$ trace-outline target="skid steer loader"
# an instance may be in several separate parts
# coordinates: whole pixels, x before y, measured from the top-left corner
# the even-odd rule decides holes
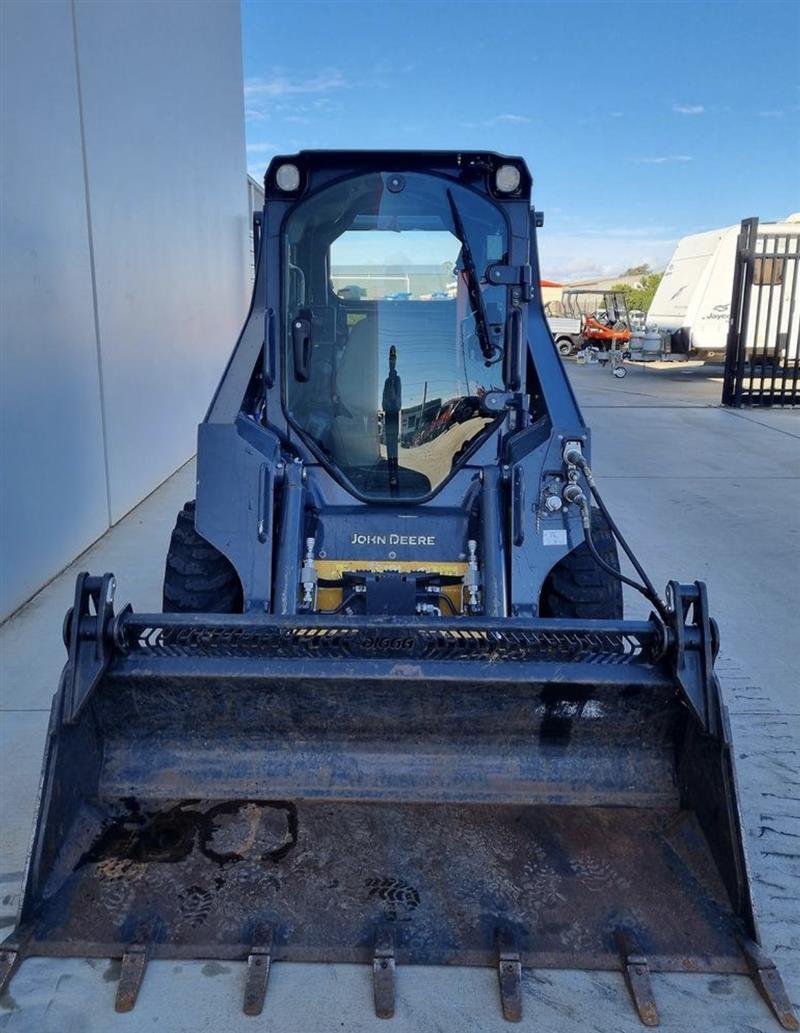
[[[726,713],[713,667],[719,641],[703,585],[672,582],[660,597],[610,517],[591,473],[590,439],[542,312],[530,173],[521,159],[489,153],[306,152],[274,159],[265,173],[266,205],[256,218],[257,271],[250,314],[199,433],[196,499],[180,513],[166,560],[163,613],[114,612],[112,576],[81,575],[63,628],[68,658],[52,710],[35,831],[17,927],[1,949],[4,982],[30,954],[121,957],[116,1008],[133,1007],[149,958],[242,959],[244,1011],[261,1012],[273,961],[357,962],[371,965],[376,1013],[391,1016],[400,965],[495,965],[505,1018],[522,1017],[522,968],[613,969],[623,974],[642,1022],[658,1024],[651,971],[750,973],[784,1028],[798,1028],[779,974],[758,946]],[[641,591],[653,608],[649,620],[622,619],[622,583]],[[632,575],[620,572],[617,543],[630,558]]]

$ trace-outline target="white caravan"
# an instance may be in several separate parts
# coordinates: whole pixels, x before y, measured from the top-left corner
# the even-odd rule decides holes
[[[647,315],[647,325],[671,333],[673,352],[722,353],[726,350],[737,241],[741,226],[737,225],[684,237],[679,242],[656,292]],[[778,337],[792,341],[792,358],[796,358],[800,307],[797,278],[797,262],[769,261],[756,262],[747,339],[747,350],[764,347],[768,314],[774,330],[777,318]],[[800,213],[795,213],[782,222],[758,224],[758,242],[777,236],[777,253],[796,254],[800,243]]]

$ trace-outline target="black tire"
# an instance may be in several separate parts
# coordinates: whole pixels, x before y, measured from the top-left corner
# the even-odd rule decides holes
[[[540,600],[541,616],[568,619],[623,619],[622,583],[602,569],[591,554],[584,541],[552,569],[544,583]],[[602,513],[592,508],[592,539],[601,558],[618,571],[619,563],[617,544]]]
[[[243,609],[243,595],[240,581],[230,561],[195,530],[195,501],[188,501],[178,515],[167,554],[163,590],[163,612],[240,613]]]
[[[556,338],[556,344],[559,352],[563,357],[567,357],[571,355],[575,349],[574,343],[570,338],[562,337]]]

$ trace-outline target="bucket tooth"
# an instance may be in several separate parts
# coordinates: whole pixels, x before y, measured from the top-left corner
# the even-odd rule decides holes
[[[132,1010],[135,1005],[142,983],[150,953],[150,943],[136,943],[129,945],[122,958],[120,978],[118,984],[115,1002],[115,1012],[127,1012]]]
[[[741,938],[740,943],[750,974],[759,992],[783,1028],[789,1030],[799,1030],[800,1026],[775,963],[765,953],[758,944],[749,939]]]
[[[516,943],[513,937],[505,931],[499,931],[497,935],[499,988],[503,1015],[506,1020],[512,1022],[520,1022],[522,1018],[522,986],[521,982],[522,970],[521,957]]]
[[[378,1018],[388,1019],[393,1017],[395,1009],[396,981],[395,977],[396,971],[394,935],[390,929],[381,928],[377,931],[375,939],[373,961],[373,982],[375,1013]]]
[[[0,945],[0,996],[6,991],[14,974],[19,967],[23,959],[22,953],[20,949],[17,945],[8,944]]]
[[[244,1014],[251,1016],[256,1016],[262,1013],[267,987],[271,964],[272,942],[272,930],[269,926],[259,936],[259,942],[252,945],[248,956],[243,1008]]]
[[[615,937],[622,961],[624,977],[638,1015],[644,1025],[654,1027],[661,1024],[652,987],[649,966],[641,946],[635,936],[626,930],[618,929],[615,933]]]

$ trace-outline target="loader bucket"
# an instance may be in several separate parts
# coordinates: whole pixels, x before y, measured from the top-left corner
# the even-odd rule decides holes
[[[658,1021],[648,971],[774,972],[756,946],[730,750],[711,670],[712,638],[701,589],[674,586],[680,631],[651,622],[394,618],[376,619],[137,614],[111,612],[111,579],[81,578],[68,624],[69,660],[53,707],[35,836],[18,927],[4,952],[7,970],[28,954],[123,957],[117,1008],[132,1007],[147,957],[248,959],[244,1010],[260,1011],[270,960],[361,962],[373,965],[377,1014],[393,1011],[395,967],[405,964],[499,965],[501,1003],[508,1019],[521,1015],[520,968],[620,969],[647,1024]],[[775,1014],[792,1019],[788,1002],[768,979]]]

